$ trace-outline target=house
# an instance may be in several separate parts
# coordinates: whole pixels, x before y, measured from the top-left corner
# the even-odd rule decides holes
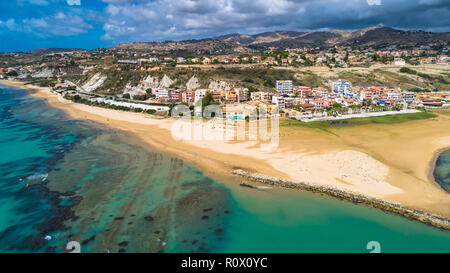
[[[314,109],[318,110],[322,110],[325,106],[326,108],[325,103],[325,101],[323,100],[314,100],[313,105],[314,105]]]
[[[300,107],[302,110],[303,111],[308,111],[308,112],[313,110],[315,108],[314,105],[315,104],[306,103],[305,104],[301,104]]]
[[[260,63],[261,61],[261,56],[252,56],[252,58],[251,58],[253,63]]]
[[[400,58],[395,58],[394,60],[394,64],[398,66],[404,66],[406,64],[404,59]]]
[[[266,58],[265,61],[266,64],[276,65],[278,64],[277,60],[273,57],[270,56]]]
[[[202,62],[203,64],[208,65],[206,64],[211,64],[212,60],[210,58],[206,57],[205,57]]]

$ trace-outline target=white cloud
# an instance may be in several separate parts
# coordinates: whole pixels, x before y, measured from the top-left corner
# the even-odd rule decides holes
[[[10,31],[30,33],[40,37],[61,36],[71,36],[85,33],[94,28],[89,23],[85,22],[83,18],[78,15],[71,13],[65,13],[61,11],[53,15],[40,18],[27,18],[18,22],[13,18],[6,21],[0,21],[0,27],[6,27]]]
[[[105,33],[103,38],[118,41],[147,41],[197,37],[205,37],[236,32],[245,33],[261,31],[285,30],[350,29],[355,29],[382,23],[393,27],[406,28],[438,28],[444,26],[449,26],[448,11],[450,4],[444,0],[398,0],[384,1],[382,6],[369,6],[365,0],[218,0],[101,0],[109,5],[105,10],[106,21],[103,26]],[[438,11],[434,11],[435,17],[426,19],[420,16],[435,7],[443,7]]]
[[[67,4],[71,6],[76,5],[80,6],[81,4],[81,0],[67,0],[67,2],[66,0]]]

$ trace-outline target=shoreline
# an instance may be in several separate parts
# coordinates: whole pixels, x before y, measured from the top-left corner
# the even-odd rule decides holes
[[[434,172],[436,167],[437,161],[442,154],[448,151],[450,151],[450,147],[448,148],[443,148],[437,151],[436,152],[433,158],[430,162],[429,170],[428,174],[430,181],[432,181],[438,187],[442,190],[442,191],[447,192],[442,186],[436,179],[434,175]]]
[[[65,100],[61,96],[51,93],[48,88],[25,85],[19,82],[10,82],[0,81],[0,84],[16,87],[27,90],[30,95],[44,99],[51,106],[61,109],[73,118],[86,119],[102,123],[114,129],[123,130],[136,136],[152,147],[180,158],[198,167],[207,175],[219,179],[224,182],[236,183],[236,177],[230,173],[238,168],[247,170],[252,173],[270,174],[278,179],[289,181],[302,181],[320,187],[330,187],[352,196],[361,195],[381,200],[384,202],[401,204],[405,209],[418,210],[446,219],[450,219],[450,197],[439,185],[439,189],[432,180],[429,186],[423,180],[416,183],[417,190],[411,191],[407,186],[408,179],[403,171],[399,171],[376,160],[376,154],[366,154],[365,150],[356,149],[350,150],[346,147],[325,146],[316,151],[309,152],[301,150],[292,151],[288,150],[291,146],[285,145],[284,150],[273,154],[259,153],[253,148],[247,146],[251,144],[227,143],[205,145],[193,142],[178,142],[173,140],[170,134],[171,118],[163,119],[152,118],[148,115],[125,112],[78,104]],[[339,176],[342,172],[342,168],[349,164],[358,164],[361,160],[361,168],[366,168],[361,172],[350,170],[346,170],[350,177]],[[320,170],[328,162],[338,167],[328,166],[328,171],[335,172],[326,177]],[[299,162],[307,167],[304,173],[298,172],[295,168]],[[431,170],[428,160],[428,177]],[[288,144],[297,144],[294,142],[284,141]],[[416,199],[425,195],[424,200]],[[405,182],[397,183],[398,178]],[[437,150],[450,149],[441,147]],[[307,181],[302,177],[308,177]],[[401,213],[395,213],[405,216]]]

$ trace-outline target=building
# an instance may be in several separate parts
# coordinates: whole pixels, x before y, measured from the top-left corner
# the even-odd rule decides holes
[[[181,101],[180,97],[180,93],[185,90],[177,89],[172,89],[174,90],[170,90],[170,99],[173,101]]]
[[[184,103],[192,103],[194,100],[194,91],[190,90],[185,90],[181,92],[180,93],[180,98],[179,100]]]
[[[291,80],[277,80],[276,83],[276,88],[277,92],[281,93],[282,94],[292,94],[293,92],[293,85]]]
[[[402,97],[405,102],[410,103],[414,101],[415,101],[416,97],[416,93],[412,92],[402,92]]]
[[[199,89],[194,92],[194,103],[195,103],[200,100],[204,98],[203,97],[208,93],[208,90],[206,89]]]
[[[252,92],[251,95],[251,100],[254,101],[268,102],[270,99],[270,94],[266,92]]]
[[[322,110],[325,106],[326,108],[325,104],[325,101],[323,100],[314,100],[313,104],[315,109],[318,110]]]
[[[394,64],[398,66],[404,66],[406,64],[404,59],[400,58],[395,58],[394,60]]]
[[[306,86],[293,86],[293,93],[297,96],[301,98],[306,97],[306,96],[311,95],[311,88]]]
[[[237,91],[238,98],[238,102],[242,102],[250,100],[249,99],[249,92],[248,88],[235,88],[236,93]]]
[[[349,81],[344,80],[340,80],[338,81],[332,82],[332,88],[333,92],[339,93],[345,96],[353,96],[353,94],[351,91],[351,82]]]
[[[152,88],[152,93],[154,93],[155,97],[158,98],[169,98],[169,89],[167,88],[154,88],[153,90]]]
[[[397,92],[393,91],[395,92],[389,92],[385,93],[385,96],[387,100],[390,100],[398,102],[402,100],[403,98],[402,94],[401,92]]]
[[[272,103],[274,103],[279,109],[286,108],[285,105],[285,98],[283,96],[279,95],[274,95],[276,96],[272,96]]]

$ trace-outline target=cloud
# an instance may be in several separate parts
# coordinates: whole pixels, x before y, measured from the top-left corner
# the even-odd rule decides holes
[[[72,6],[75,5],[80,6],[81,4],[81,0],[68,0],[66,1],[68,5]]]
[[[16,32],[30,33],[42,38],[54,36],[73,36],[86,33],[91,29],[93,29],[93,26],[83,20],[83,18],[76,14],[70,12],[66,13],[61,11],[49,16],[38,18],[26,18],[17,23],[13,17],[4,22],[0,21],[0,27],[6,27],[9,31]]]
[[[280,30],[354,29],[380,24],[398,28],[434,30],[450,30],[450,21],[449,16],[450,2],[443,0],[382,0],[382,5],[369,5],[366,0],[213,0],[155,0],[151,1],[115,0],[101,0],[107,4],[105,11],[106,20],[103,25],[104,39],[119,41],[141,41],[205,37],[236,32],[243,33],[253,33],[265,31]]]
[[[47,0],[17,0],[18,5],[22,6],[26,3],[35,5],[39,5],[43,6],[48,5],[51,3]]]

